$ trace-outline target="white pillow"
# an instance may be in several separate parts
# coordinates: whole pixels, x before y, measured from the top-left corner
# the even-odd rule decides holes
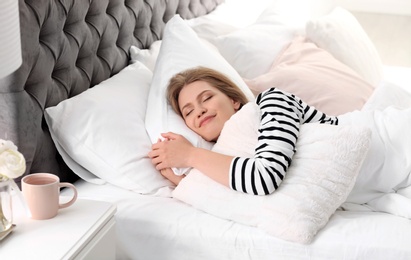
[[[198,17],[193,19],[193,23],[198,24],[211,19],[220,22],[239,28],[243,28],[255,22],[258,17],[265,9],[273,7],[280,13],[290,17],[293,22],[297,21],[307,21],[305,19],[328,13],[336,4],[336,0],[225,0],[213,11],[207,15]]]
[[[354,16],[348,11],[340,7],[336,7],[330,14],[322,17],[310,20],[306,25],[306,36],[319,47],[331,53],[336,58],[351,68],[364,78],[367,82],[376,87],[382,79],[383,71],[382,63],[376,48]]]
[[[226,23],[219,21],[214,20],[207,16],[203,16],[201,21],[193,20],[188,20],[186,21],[189,26],[194,30],[198,37],[205,40],[214,45],[216,45],[216,40],[218,36],[222,36],[233,32],[234,31],[238,30],[238,28]]]
[[[166,96],[166,91],[170,78],[181,71],[198,66],[208,67],[219,71],[227,76],[236,83],[249,99],[253,100],[254,96],[245,83],[235,70],[217,52],[209,48],[184,21],[180,16],[176,15],[166,24],[159,56],[157,61],[149,94],[145,122],[146,128],[152,142],[155,143],[161,137],[161,133],[170,131],[184,135],[193,145],[199,146],[210,147],[203,139],[188,128],[181,117],[175,113],[167,101]]]
[[[306,22],[310,19],[325,15],[329,13],[334,9],[336,5],[335,0],[271,0],[270,5],[266,8],[275,12],[285,18],[288,24],[300,27],[305,27]]]
[[[219,217],[235,221],[243,224],[257,227],[278,238],[301,243],[310,243],[319,230],[326,225],[330,217],[344,201],[353,186],[362,162],[368,149],[370,133],[367,128],[333,126],[315,123],[302,125],[293,160],[281,185],[273,194],[265,196],[256,196],[237,192],[210,179],[194,168],[180,183],[173,192],[174,197],[199,209]],[[249,103],[227,121],[213,151],[231,155],[250,157],[254,156],[254,152],[257,142],[260,110],[255,103]]]
[[[285,46],[291,42],[294,37],[300,30],[287,24],[286,16],[278,15],[275,9],[268,8],[260,16],[256,22],[247,27],[240,29],[228,34],[220,36],[213,42],[216,46],[222,55],[237,71],[243,78],[251,79],[267,72],[270,68],[277,55]]]
[[[190,24],[198,24],[206,22],[212,20],[226,24],[234,27],[241,28],[249,25],[253,23],[258,17],[265,8],[273,2],[273,0],[225,0],[220,4],[212,12],[204,16],[201,16],[190,20]]]
[[[153,73],[141,63],[137,62],[125,68],[117,74],[96,86],[74,97],[64,101],[54,107],[46,108],[45,117],[49,127],[51,135],[64,160],[73,171],[86,181],[101,183],[107,182],[126,189],[145,194],[152,194],[158,192],[162,189],[166,192],[172,185],[169,181],[162,177],[152,164],[147,155],[151,147],[151,143],[144,126],[144,119],[148,93]]]
[[[148,49],[141,49],[135,46],[131,46],[130,49],[130,63],[134,63],[137,61],[141,62],[144,65],[152,71],[154,71],[154,69],[159,53],[159,49],[160,51],[162,41],[158,39],[158,41],[153,42]]]

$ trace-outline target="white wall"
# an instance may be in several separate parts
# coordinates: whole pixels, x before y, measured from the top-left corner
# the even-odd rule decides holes
[[[383,13],[403,15],[411,15],[411,0],[336,0],[337,4],[343,7],[348,10],[355,11],[364,12]]]

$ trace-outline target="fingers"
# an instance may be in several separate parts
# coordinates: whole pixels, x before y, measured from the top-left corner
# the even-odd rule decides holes
[[[151,155],[149,152],[149,157],[151,158],[151,162],[155,167],[158,170],[162,170],[164,168],[163,163],[159,156],[157,156],[151,157]]]
[[[152,150],[153,151],[151,151],[146,155],[150,158],[153,158],[157,157],[156,152]]]
[[[151,162],[155,167],[157,170],[161,170],[167,167],[166,163],[164,161],[163,155],[162,157],[161,154],[158,150],[152,150],[147,154],[150,159],[151,157]]]
[[[169,156],[169,150],[170,150],[168,146],[170,144],[168,141],[179,139],[180,135],[170,132],[166,132],[168,133],[162,133],[162,138],[158,138],[157,142],[151,145],[151,151],[147,154],[150,159],[151,157],[151,161],[154,166],[155,166],[157,170],[160,170],[170,166],[169,163],[169,159],[167,159]]]
[[[161,163],[157,163],[159,164],[154,164],[154,165],[157,171],[158,170],[162,170],[164,167],[163,168]]]
[[[180,135],[176,134],[172,132],[168,132],[166,133],[162,133],[161,135],[162,137],[167,139],[169,140],[173,140],[177,139]]]
[[[164,142],[165,141],[163,141],[159,139],[160,140],[156,143],[152,144],[151,148],[152,150],[153,151],[161,148]]]
[[[155,167],[158,170],[160,170],[164,168],[162,162],[162,160],[160,156],[161,154],[160,149],[163,142],[159,137],[157,143],[152,144],[152,150],[146,154],[150,159],[151,157],[151,162]]]
[[[151,148],[151,152],[150,150],[147,155],[151,158],[153,158],[159,156],[161,154],[161,150],[162,142],[157,143],[153,144],[152,144]]]

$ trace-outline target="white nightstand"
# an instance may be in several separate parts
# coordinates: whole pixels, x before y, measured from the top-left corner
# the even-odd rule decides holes
[[[19,206],[14,208],[14,222],[16,226],[12,233],[0,243],[0,259],[54,259],[115,259],[115,221],[114,216],[116,209],[115,205],[107,202],[79,199],[71,206],[64,209],[60,209],[57,216],[48,220],[32,220],[26,216],[20,202],[14,195],[13,202],[13,206]],[[69,201],[62,197],[62,201]]]

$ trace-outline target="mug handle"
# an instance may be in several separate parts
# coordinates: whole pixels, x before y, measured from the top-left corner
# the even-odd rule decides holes
[[[77,190],[74,185],[70,183],[63,182],[58,184],[60,188],[65,187],[69,188],[73,190],[74,194],[71,200],[65,203],[61,204],[59,204],[59,209],[65,208],[70,206],[76,201],[78,193],[77,194]]]

